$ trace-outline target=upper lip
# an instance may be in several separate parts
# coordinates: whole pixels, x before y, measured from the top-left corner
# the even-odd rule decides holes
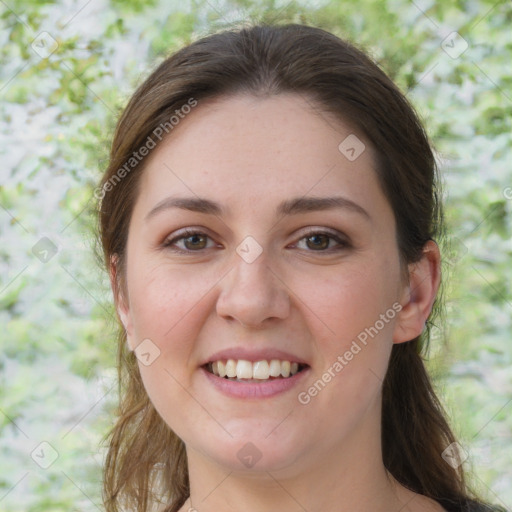
[[[288,352],[273,348],[251,349],[243,347],[235,347],[221,350],[211,355],[201,363],[201,366],[215,361],[232,359],[237,360],[246,360],[251,362],[255,362],[263,360],[269,361],[273,359],[288,361],[307,365],[308,363],[302,358]]]

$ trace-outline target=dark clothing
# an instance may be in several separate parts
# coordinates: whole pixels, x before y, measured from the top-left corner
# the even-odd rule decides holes
[[[450,503],[439,501],[440,505],[448,512],[509,512],[504,508],[500,506],[495,505],[491,505],[479,503],[475,501],[470,500],[463,504],[459,503],[455,504],[451,501]]]

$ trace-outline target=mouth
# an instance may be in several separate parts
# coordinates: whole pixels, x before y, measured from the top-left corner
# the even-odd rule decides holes
[[[221,360],[210,361],[202,366],[207,372],[213,375],[230,381],[252,383],[260,383],[277,380],[286,380],[310,367],[306,364],[287,360],[274,359],[268,360],[263,359],[253,362],[243,359],[225,359]]]

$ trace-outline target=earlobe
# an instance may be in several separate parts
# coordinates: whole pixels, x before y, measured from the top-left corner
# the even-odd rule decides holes
[[[440,282],[440,252],[436,243],[431,240],[424,245],[422,257],[419,261],[409,266],[409,282],[404,285],[401,301],[402,308],[396,322],[393,337],[393,343],[401,343],[409,341],[420,335],[423,331],[437,294]]]
[[[120,281],[118,262],[118,256],[116,254],[111,256],[109,273],[110,277],[111,286],[114,298],[115,305],[118,317],[124,328],[126,333],[128,346],[131,352],[133,349],[133,330],[128,303],[128,302],[124,295]]]

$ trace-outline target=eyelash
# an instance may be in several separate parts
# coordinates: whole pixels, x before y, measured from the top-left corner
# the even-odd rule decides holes
[[[325,235],[339,244],[338,247],[322,250],[307,250],[307,252],[322,253],[330,254],[331,253],[352,247],[348,241],[333,233],[328,231],[318,230],[311,230],[303,235],[299,240],[300,241],[311,237],[315,235]],[[173,246],[176,242],[190,237],[196,235],[201,235],[211,239],[207,234],[198,230],[186,229],[177,236],[171,239],[164,241],[163,247],[177,253],[187,254],[203,252],[206,249],[194,250],[187,250],[174,247]]]

